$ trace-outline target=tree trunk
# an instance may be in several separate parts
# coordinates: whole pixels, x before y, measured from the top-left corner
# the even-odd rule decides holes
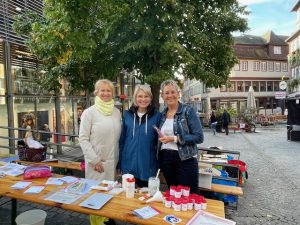
[[[158,83],[150,83],[152,93],[153,97],[153,103],[155,107],[159,110],[159,106],[161,105],[159,105],[160,89],[160,84]]]

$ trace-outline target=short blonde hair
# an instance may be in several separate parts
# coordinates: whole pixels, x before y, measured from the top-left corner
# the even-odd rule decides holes
[[[145,92],[146,94],[150,96],[150,97],[152,101],[153,97],[150,86],[148,85],[137,85],[135,88],[133,96],[133,103],[136,107],[137,105],[136,98],[139,91],[141,90]]]
[[[165,86],[170,85],[174,87],[175,87],[176,91],[179,92],[180,92],[180,89],[176,82],[177,81],[171,80],[165,80],[167,81],[163,81],[161,85],[161,92],[163,93]]]
[[[94,93],[95,97],[99,91],[100,87],[102,84],[109,85],[111,89],[112,93],[112,96],[114,96],[114,85],[110,80],[106,79],[101,79],[96,82],[94,88],[95,86]]]

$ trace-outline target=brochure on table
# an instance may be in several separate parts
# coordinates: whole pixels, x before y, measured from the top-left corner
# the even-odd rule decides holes
[[[14,163],[7,163],[3,166],[0,166],[0,172],[4,173],[5,175],[14,176],[18,176],[23,174],[25,169],[26,169],[27,166],[21,165]]]

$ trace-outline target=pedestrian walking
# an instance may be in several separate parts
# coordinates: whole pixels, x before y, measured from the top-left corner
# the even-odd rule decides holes
[[[175,81],[171,80],[166,80],[161,85],[161,95],[167,107],[163,110],[159,127],[164,136],[159,139],[159,165],[169,187],[172,185],[182,185],[190,187],[191,193],[196,193],[198,190],[198,164],[196,156],[198,152],[197,145],[203,142],[203,133],[200,121],[194,109],[186,104],[179,102],[179,88]]]
[[[213,132],[213,135],[216,135],[216,131],[217,119],[213,110],[210,117],[210,122],[211,128]]]
[[[226,134],[227,136],[229,133],[228,126],[231,120],[230,115],[225,108],[224,111],[222,115],[222,124]]]
[[[129,173],[135,176],[137,187],[144,187],[148,186],[148,181],[149,177],[155,176],[158,168],[157,153],[157,146],[158,136],[153,126],[159,126],[160,114],[151,103],[153,98],[150,86],[148,85],[138,85],[135,89],[133,96],[133,104],[129,110],[125,111],[123,119],[122,129],[120,141],[119,167],[123,175]]]
[[[85,174],[85,178],[102,181],[103,180],[115,180],[116,176],[116,164],[118,160],[119,146],[119,140],[121,129],[121,115],[119,110],[114,107],[114,102],[113,98],[114,88],[113,84],[110,80],[103,79],[96,82],[94,91],[95,97],[95,104],[88,108],[82,113],[79,136],[79,142],[83,152],[86,165]],[[98,224],[114,224],[113,220],[108,220],[108,218],[95,216],[90,215],[90,219],[91,225]]]

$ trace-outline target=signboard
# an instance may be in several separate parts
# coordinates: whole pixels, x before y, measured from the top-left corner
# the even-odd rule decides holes
[[[287,83],[285,81],[281,81],[279,84],[280,91],[281,90],[285,90],[287,87]]]
[[[275,99],[285,99],[286,97],[286,92],[275,92]]]

